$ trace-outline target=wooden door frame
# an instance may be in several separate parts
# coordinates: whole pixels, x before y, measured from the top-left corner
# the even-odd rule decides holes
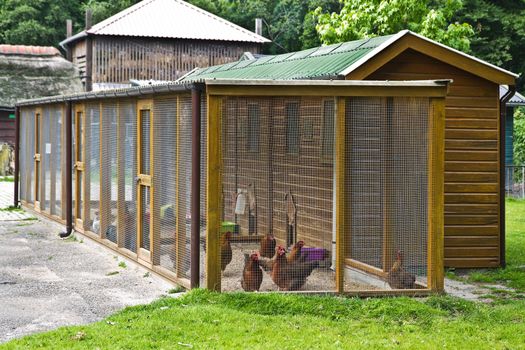
[[[40,192],[41,186],[42,165],[41,162],[41,139],[42,135],[41,131],[42,121],[42,113],[43,111],[41,107],[36,107],[34,113],[34,124],[35,136],[34,134],[35,140],[34,155],[33,157],[34,161],[35,181],[33,190],[34,196],[34,207],[35,211],[40,212],[41,210],[41,190]]]
[[[153,99],[142,99],[137,101],[137,111],[136,115],[137,119],[137,191],[137,251],[138,259],[148,264],[153,264],[154,249],[153,228],[155,224],[153,212],[154,204],[153,206],[154,191],[152,178],[153,170],[153,128],[154,122],[153,103]],[[142,137],[142,111],[149,111],[149,174],[142,174],[142,146],[143,142]],[[142,248],[143,242],[142,237],[143,229],[142,200],[142,190],[143,186],[149,188],[149,195],[150,199],[149,204],[149,250]]]
[[[74,122],[75,128],[74,132],[75,144],[75,162],[73,166],[75,171],[75,204],[74,208],[75,224],[76,228],[83,228],[84,212],[84,208],[86,204],[83,200],[84,190],[83,192],[84,182],[84,176],[85,136],[85,123],[86,117],[84,104],[79,104],[74,106]],[[81,119],[82,125],[79,123],[79,119]],[[79,179],[82,179],[82,183],[80,183]],[[80,201],[82,201],[82,206],[80,206]],[[82,190],[81,194],[78,190]],[[81,118],[78,118],[80,113]],[[79,150],[79,144],[81,147]],[[78,161],[80,155],[80,161]]]

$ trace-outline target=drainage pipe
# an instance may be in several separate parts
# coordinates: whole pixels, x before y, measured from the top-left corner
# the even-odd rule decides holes
[[[500,172],[499,176],[500,186],[499,200],[500,204],[500,214],[499,212],[500,220],[499,224],[500,236],[500,267],[506,267],[506,245],[505,238],[506,240],[505,222],[505,170],[505,136],[506,103],[514,96],[516,89],[515,85],[510,85],[507,93],[500,98],[500,133],[499,137],[500,151]]]

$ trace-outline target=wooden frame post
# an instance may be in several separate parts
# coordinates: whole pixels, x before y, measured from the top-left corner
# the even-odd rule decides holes
[[[207,100],[208,125],[207,130],[207,230],[206,245],[207,249],[206,262],[207,289],[221,291],[221,279],[219,239],[222,213],[222,150],[221,137],[222,129],[221,98],[216,96],[208,95]]]
[[[345,266],[344,262],[345,256],[345,235],[350,234],[345,229],[345,186],[346,177],[345,168],[346,117],[346,98],[339,96],[336,100],[336,119],[335,123],[336,127],[335,148],[335,163],[334,161],[336,176],[336,225],[336,264],[335,268],[336,276],[336,290],[339,294],[344,292],[344,274]]]
[[[16,209],[19,205],[19,191],[20,169],[20,125],[20,121],[21,115],[19,106],[15,106],[15,152],[14,169],[14,200],[13,205]],[[28,147],[25,144],[24,147]],[[27,169],[24,170],[27,171]]]
[[[428,139],[428,229],[428,258],[427,262],[428,268],[428,288],[435,292],[442,292],[444,289],[444,134],[445,112],[445,98],[432,98],[430,101],[429,116]]]

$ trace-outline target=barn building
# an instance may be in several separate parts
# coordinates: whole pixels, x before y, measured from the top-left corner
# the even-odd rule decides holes
[[[59,44],[67,51],[73,62],[78,68],[84,85],[87,91],[130,86],[130,80],[150,80],[173,81],[197,67],[204,67],[236,61],[246,52],[260,53],[267,39],[181,0],[144,0],[91,27],[89,19],[85,30],[64,40]]]

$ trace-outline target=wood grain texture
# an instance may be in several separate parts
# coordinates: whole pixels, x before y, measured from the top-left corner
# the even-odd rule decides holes
[[[415,50],[407,49],[390,58],[361,78],[373,80],[442,79],[453,79],[446,99],[445,110],[446,117],[445,126],[445,233],[446,237],[460,237],[465,235],[490,236],[494,241],[499,235],[499,175],[500,162],[499,151],[499,115],[498,108],[499,94],[498,85],[491,81],[498,77],[491,75],[482,77],[468,72],[471,68],[450,65],[446,60],[433,58]],[[452,260],[448,255],[451,250],[445,250],[445,265],[453,267],[490,267],[495,265],[493,255],[483,257],[479,251],[474,259],[468,249],[476,246],[475,239],[460,242],[464,243],[463,250],[455,251],[456,256]],[[447,239],[445,243],[446,248],[451,240]],[[442,56],[453,61],[453,57]],[[460,252],[465,260],[461,262]]]

